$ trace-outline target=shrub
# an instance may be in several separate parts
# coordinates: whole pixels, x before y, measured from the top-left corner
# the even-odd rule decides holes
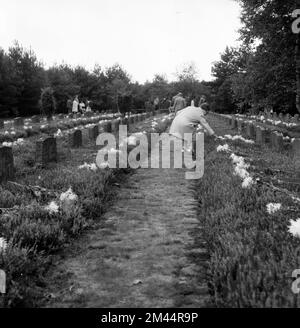
[[[54,96],[54,92],[52,88],[51,87],[47,87],[43,89],[42,90],[40,101],[41,107],[43,114],[47,116],[47,117],[51,117],[55,112],[56,108],[56,104]]]

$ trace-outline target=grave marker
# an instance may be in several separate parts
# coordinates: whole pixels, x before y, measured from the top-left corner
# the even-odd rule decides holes
[[[57,162],[57,147],[56,138],[52,137],[48,137],[46,138],[42,138],[36,142],[36,162],[43,165],[46,165],[51,162]]]
[[[69,135],[69,139],[70,147],[74,148],[78,148],[82,146],[82,131],[80,130],[76,130]]]
[[[14,170],[14,160],[13,158],[12,147],[0,146],[0,183],[4,181],[13,180],[14,180],[15,171]]]
[[[16,127],[20,127],[22,126],[23,128],[24,124],[24,119],[22,117],[18,117],[14,119],[14,126]]]
[[[88,131],[89,138],[90,140],[94,140],[98,137],[99,133],[99,129],[98,125],[96,125],[94,126],[89,128]]]

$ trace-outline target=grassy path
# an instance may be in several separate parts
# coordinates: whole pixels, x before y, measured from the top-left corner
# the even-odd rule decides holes
[[[52,292],[52,299],[46,306],[51,307],[195,307],[205,306],[208,299],[206,283],[204,278],[206,270],[205,266],[207,255],[206,250],[200,240],[195,243],[194,234],[200,235],[201,228],[196,217],[196,205],[191,188],[191,182],[185,180],[184,169],[139,169],[123,183],[117,192],[115,201],[110,210],[106,213],[102,222],[97,228],[74,245],[73,251],[69,254],[54,267],[52,277],[54,284]],[[67,272],[66,276],[62,279],[62,272]]]

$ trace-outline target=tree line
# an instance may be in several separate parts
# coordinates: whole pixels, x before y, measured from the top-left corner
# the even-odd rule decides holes
[[[292,30],[293,19],[292,14],[295,9],[300,7],[300,0],[237,0],[240,4],[242,9],[241,17],[242,27],[240,31],[240,37],[241,45],[237,48],[226,48],[219,61],[213,64],[212,73],[216,79],[212,84],[214,107],[221,112],[242,112],[249,111],[255,113],[264,109],[293,114],[300,112],[300,59],[299,47],[297,48],[299,41],[299,35],[295,35]]]
[[[199,97],[203,94],[209,96],[211,90],[205,83],[198,80],[195,64],[186,64],[182,70],[176,74],[176,81],[168,82],[165,76],[157,74],[154,79],[143,84],[133,82],[131,76],[118,64],[105,68],[96,65],[91,72],[81,66],[73,67],[66,64],[56,65],[46,69],[42,63],[38,60],[34,52],[23,47],[16,41],[7,51],[0,49],[0,116],[4,117],[32,115],[40,113],[43,102],[42,94],[54,96],[56,112],[68,113],[67,103],[77,95],[84,101],[90,101],[93,110],[105,111],[110,110],[124,112],[131,110],[152,107],[155,98],[159,98],[161,107],[168,107],[170,99],[178,92],[183,92],[187,98]]]

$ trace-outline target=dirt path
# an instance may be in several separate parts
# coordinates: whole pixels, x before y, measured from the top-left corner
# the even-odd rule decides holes
[[[52,301],[46,306],[53,307],[200,307],[207,305],[208,297],[207,288],[204,277],[206,270],[205,266],[207,253],[199,237],[201,233],[201,228],[196,218],[196,206],[191,188],[192,181],[185,180],[184,169],[139,169],[132,174],[120,188],[113,206],[105,215],[104,220],[98,228],[88,234],[79,241],[71,253],[54,268],[53,280],[56,286],[53,290]],[[67,277],[62,277],[63,272],[68,272]]]

